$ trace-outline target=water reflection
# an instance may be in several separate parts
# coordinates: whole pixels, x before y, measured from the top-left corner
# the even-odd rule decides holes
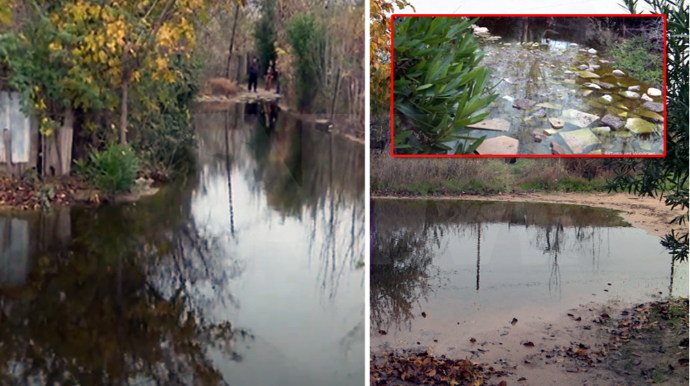
[[[522,321],[546,319],[582,302],[611,300],[638,301],[657,293],[668,294],[670,259],[654,236],[629,226],[614,211],[580,206],[503,202],[392,200],[374,200],[376,224],[376,259],[372,268],[371,297],[372,346],[405,347],[407,341],[446,337],[448,341],[459,341],[457,325],[474,324],[471,330],[463,329],[462,333],[502,327],[515,316]],[[688,284],[677,279],[688,274],[687,264],[675,265],[673,295],[688,295]],[[419,318],[423,311],[429,318]]]
[[[0,384],[155,384],[236,385],[281,384],[287,385],[328,384],[343,385],[361,382],[364,373],[363,288],[363,147],[304,126],[300,121],[267,106],[232,106],[216,112],[201,112],[195,117],[199,147],[196,173],[135,204],[71,209],[0,218]]]

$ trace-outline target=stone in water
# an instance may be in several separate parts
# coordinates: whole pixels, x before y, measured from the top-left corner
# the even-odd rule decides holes
[[[554,129],[559,129],[563,127],[564,126],[564,122],[558,119],[553,118],[549,118],[548,120],[551,125]]]
[[[662,95],[662,91],[656,88],[650,88],[647,90],[647,94],[650,96],[654,97],[658,97]]]
[[[640,134],[644,134],[653,133],[657,131],[657,125],[656,125],[645,120],[640,118],[628,118],[625,127],[630,131],[634,133]]]
[[[590,125],[595,121],[600,120],[598,116],[586,113],[572,109],[563,111],[561,118],[562,120],[582,128],[586,127]]]
[[[578,154],[587,153],[601,146],[601,143],[594,133],[589,129],[586,128],[563,133],[559,133],[567,145],[573,153]]]
[[[581,77],[587,79],[595,78],[599,78],[601,77],[597,74],[589,71],[578,71],[577,74]]]
[[[642,108],[659,113],[663,112],[664,108],[663,103],[649,102],[650,101],[646,102],[642,105]]]
[[[624,125],[624,124],[621,120],[616,117],[609,114],[607,114],[601,119],[601,123],[616,130],[620,130]]]
[[[560,104],[547,102],[542,103],[536,104],[536,107],[541,107],[551,109],[559,110],[563,108],[564,107]]]
[[[495,118],[487,120],[474,124],[466,126],[470,128],[489,130],[502,131],[508,131],[510,128],[510,123],[506,120],[499,118]]]
[[[528,99],[517,99],[513,105],[514,108],[521,109],[527,109],[531,107],[535,104],[535,102]]]
[[[596,54],[597,52],[597,50],[593,49],[589,49],[587,52],[590,54]]]
[[[638,85],[634,85],[636,86],[632,86],[628,87],[629,92],[630,91],[634,91],[636,92],[640,91],[640,86]]]
[[[516,155],[518,151],[519,141],[516,139],[505,136],[501,136],[499,137],[493,138],[485,140],[476,150],[477,153],[481,155]]]
[[[627,76],[623,71],[619,70],[615,69],[617,70],[613,70],[612,74],[617,77],[625,77]]]
[[[625,90],[627,91],[620,92],[619,94],[624,97],[631,99],[638,99],[640,98],[640,94],[636,92]]]

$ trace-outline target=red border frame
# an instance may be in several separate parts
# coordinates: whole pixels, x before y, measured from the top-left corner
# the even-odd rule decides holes
[[[627,158],[657,158],[666,156],[667,148],[667,123],[666,94],[667,84],[666,80],[667,64],[667,55],[666,51],[667,41],[667,24],[666,15],[662,14],[594,14],[587,15],[575,14],[510,14],[506,15],[498,14],[393,14],[391,17],[391,72],[390,76],[391,84],[391,156],[403,158],[418,157],[454,157],[475,158],[496,157],[545,158],[551,157],[606,158],[620,157]],[[662,155],[578,155],[574,154],[568,155],[531,155],[527,154],[523,155],[515,154],[517,155],[396,155],[394,152],[394,30],[395,26],[394,17],[662,17],[664,22],[664,62],[663,66],[664,70],[663,91],[664,117],[664,128],[663,141],[664,150]]]

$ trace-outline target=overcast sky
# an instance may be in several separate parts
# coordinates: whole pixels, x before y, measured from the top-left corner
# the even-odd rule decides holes
[[[414,6],[417,14],[439,14],[443,13],[468,14],[523,14],[527,13],[536,14],[629,14],[626,10],[620,7],[622,0],[503,0],[427,0],[410,0],[409,2]],[[638,5],[638,9],[649,9],[641,0]],[[413,13],[409,7],[404,10],[395,13]]]

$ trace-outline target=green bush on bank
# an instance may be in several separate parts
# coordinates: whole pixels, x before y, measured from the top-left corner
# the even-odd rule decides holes
[[[628,71],[636,78],[648,83],[659,85],[663,85],[663,58],[661,54],[656,54],[654,45],[642,36],[637,36],[617,46],[613,47],[609,51],[614,58],[617,66],[624,70]]]
[[[89,155],[89,159],[75,162],[79,173],[93,182],[96,187],[103,192],[109,194],[121,192],[129,192],[134,185],[136,177],[139,171],[139,160],[133,150],[129,145],[112,144],[107,146],[104,150],[93,150]]]
[[[191,120],[194,99],[201,87],[200,81],[202,65],[197,58],[187,59],[180,55],[172,58],[170,64],[177,74],[177,78],[173,84],[157,82],[148,77],[143,79],[136,89],[135,99],[138,103],[132,104],[131,125],[135,134],[130,142],[147,169],[161,171],[167,174],[174,172],[183,172],[191,167],[195,160],[193,152],[195,145],[195,138]]]

